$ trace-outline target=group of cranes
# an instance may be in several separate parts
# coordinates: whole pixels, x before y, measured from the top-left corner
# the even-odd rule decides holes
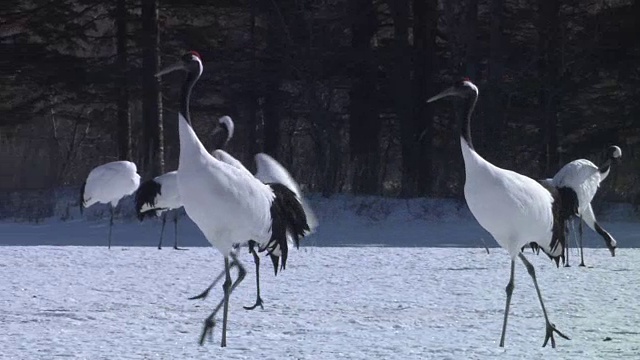
[[[113,223],[113,209],[124,196],[136,193],[136,208],[140,220],[149,215],[158,215],[172,209],[183,207],[187,215],[198,227],[212,246],[224,256],[225,270],[201,294],[190,299],[205,299],[210,290],[224,275],[223,298],[206,319],[200,339],[200,345],[215,326],[215,317],[222,307],[223,315],[221,346],[226,346],[226,337],[229,297],[247,273],[235,253],[235,249],[248,244],[256,265],[257,300],[255,305],[244,308],[251,309],[262,305],[259,284],[259,258],[256,251],[265,252],[271,257],[275,272],[286,267],[289,243],[298,247],[301,238],[310,234],[318,224],[311,209],[304,200],[298,185],[282,165],[266,154],[255,155],[258,172],[253,175],[237,160],[220,148],[233,136],[234,124],[228,116],[220,118],[220,129],[226,133],[225,141],[210,154],[203,146],[191,125],[189,106],[190,95],[203,70],[200,54],[192,51],[183,55],[179,62],[159,72],[155,76],[161,76],[177,70],[185,71],[187,75],[182,87],[180,109],[178,114],[180,150],[178,169],[145,182],[141,185],[135,164],[127,161],[116,161],[99,166],[92,170],[81,190],[81,208],[99,202],[111,204],[111,217],[109,231],[109,248],[111,241],[111,230]],[[232,283],[230,271],[235,266],[238,270],[237,278]],[[174,248],[178,249],[176,224],[176,238]],[[158,248],[161,248],[162,232]],[[163,230],[166,219],[163,215]]]
[[[255,155],[257,171],[254,175],[240,162],[222,149],[233,135],[233,121],[228,117],[221,118],[219,129],[227,134],[223,143],[216,145],[212,152],[207,151],[192,127],[189,109],[190,95],[203,70],[202,60],[197,52],[187,52],[177,63],[162,70],[155,76],[161,76],[178,70],[187,73],[182,86],[178,125],[180,148],[178,169],[141,183],[134,163],[122,161],[105,164],[92,170],[83,188],[82,202],[85,207],[97,202],[111,203],[109,239],[110,245],[113,210],[122,196],[136,193],[136,209],[141,220],[148,215],[163,215],[160,249],[167,211],[182,207],[213,247],[224,256],[224,269],[202,293],[189,299],[204,299],[223,277],[223,297],[206,319],[200,338],[200,345],[211,334],[218,311],[223,310],[221,346],[225,347],[230,295],[244,279],[246,271],[235,252],[239,247],[248,246],[256,266],[257,299],[255,305],[244,308],[251,309],[261,305],[258,252],[266,251],[271,258],[275,273],[286,266],[289,244],[298,246],[301,238],[311,233],[317,225],[317,220],[303,198],[300,189],[288,172],[274,159],[265,154]],[[577,217],[602,236],[613,256],[617,245],[613,237],[596,222],[591,203],[599,185],[609,174],[611,164],[621,159],[621,149],[615,146],[610,148],[607,162],[599,167],[584,159],[576,160],[563,167],[553,178],[538,181],[518,173],[495,166],[476,152],[471,139],[471,118],[479,95],[478,88],[466,77],[432,98],[428,102],[451,96],[464,100],[464,117],[460,132],[460,143],[465,169],[464,195],[469,208],[477,221],[510,254],[511,262],[500,344],[503,348],[514,283],[515,262],[518,258],[524,265],[534,284],[545,321],[546,330],[543,347],[550,341],[552,347],[556,346],[554,334],[569,339],[550,322],[533,267],[521,250],[528,245],[541,250],[558,264],[568,256],[566,233],[568,220]],[[174,248],[178,249],[177,238],[177,218],[173,218],[176,237]],[[582,250],[582,230],[580,225],[581,265],[584,265]],[[237,277],[232,281],[231,268],[237,268]]]

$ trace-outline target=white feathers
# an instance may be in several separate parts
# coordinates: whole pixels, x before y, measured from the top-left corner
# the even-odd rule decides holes
[[[251,174],[242,163],[226,152],[222,150],[216,150],[211,153],[213,157],[230,165],[249,175],[254,176],[264,184],[273,183],[279,183],[285,186],[295,193],[302,206],[306,216],[310,231],[305,234],[308,235],[312,233],[318,225],[317,219],[310,206],[306,203],[299,186],[286,169],[277,161],[270,156],[264,153],[259,153],[255,155],[255,159],[257,171],[255,175]]]
[[[579,159],[570,162],[561,168],[552,179],[551,182],[556,188],[565,187],[573,189],[578,197],[579,205],[579,213],[582,214],[593,199],[601,182],[609,175],[609,169],[605,173],[601,173],[596,165],[590,161],[585,159]]]
[[[232,249],[233,245],[243,243],[251,239],[263,244],[269,240],[271,229],[270,208],[274,195],[270,188],[259,181],[249,173],[219,160],[208,154],[183,116],[179,113],[180,153],[180,161],[178,171],[178,188],[186,213],[197,225],[212,245],[225,255]]]
[[[535,180],[512,171],[500,168],[488,162],[473,150],[469,148],[465,140],[461,138],[461,145],[465,166],[466,179],[464,189],[465,197],[470,210],[481,226],[491,234],[501,246],[509,252],[512,258],[516,257],[524,245],[535,242],[552,256],[558,256],[562,254],[562,248],[551,249],[553,220],[552,207],[553,199],[550,193]]]
[[[308,234],[312,233],[318,225],[317,218],[303,197],[299,186],[289,173],[284,166],[267,154],[263,153],[259,153],[255,155],[256,168],[257,169],[255,177],[264,183],[278,183],[282,184],[294,192],[300,201],[306,216],[310,231]]]
[[[140,177],[137,173],[137,168],[134,163],[127,161],[115,161],[98,166],[93,169],[89,174],[85,184],[83,197],[84,207],[88,207],[96,203],[109,203],[115,208],[122,197],[130,195],[136,191],[140,183]]]

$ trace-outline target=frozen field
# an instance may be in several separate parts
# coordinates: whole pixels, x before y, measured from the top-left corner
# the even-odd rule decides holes
[[[605,249],[587,249],[586,262],[593,268],[556,268],[546,256],[527,255],[535,265],[552,322],[573,340],[557,339],[557,349],[540,348],[544,337],[544,322],[531,280],[521,264],[516,267],[516,280],[505,350],[498,347],[508,274],[508,258],[502,250],[492,249],[490,254],[479,248],[454,248],[306,247],[291,253],[287,269],[275,278],[267,262],[262,262],[264,310],[245,311],[241,306],[255,302],[254,272],[250,254],[241,253],[249,275],[232,296],[227,349],[219,348],[220,326],[214,330],[214,342],[201,347],[197,343],[203,321],[222,293],[218,286],[205,301],[191,301],[186,299],[201,292],[222,267],[222,258],[213,248],[197,247],[188,251],[158,250],[151,247],[107,247],[0,246],[0,359],[29,359],[76,358],[89,359],[480,359],[487,358],[514,359],[542,357],[557,359],[637,359],[640,353],[640,250],[622,248],[615,259]]]

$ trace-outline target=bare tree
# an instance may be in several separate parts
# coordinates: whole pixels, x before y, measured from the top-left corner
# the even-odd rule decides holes
[[[560,21],[559,17],[560,5],[559,0],[539,0],[538,5],[538,21],[537,25],[539,38],[538,51],[539,71],[541,83],[539,97],[543,136],[543,157],[541,163],[543,173],[549,175],[556,169],[559,164],[558,114],[560,97],[559,90],[560,50],[559,46],[560,28]]]
[[[143,61],[142,66],[142,111],[144,135],[144,145],[143,160],[145,168],[144,172],[147,177],[156,176],[164,172],[163,126],[162,117],[162,101],[159,80],[154,76],[159,70],[159,39],[158,16],[158,0],[142,0]]]
[[[115,16],[117,45],[117,63],[118,73],[117,77],[118,87],[117,105],[118,133],[118,158],[121,160],[131,160],[131,126],[129,106],[128,62],[127,59],[127,18],[128,14],[126,6],[126,0],[117,0]]]
[[[376,75],[377,69],[371,45],[371,40],[378,28],[375,9],[372,0],[350,0],[349,5],[349,18],[352,22],[351,27],[352,37],[351,41],[353,56],[348,58],[352,82],[350,94],[349,113],[349,135],[350,155],[353,174],[352,181],[352,192],[358,194],[377,194],[381,193],[380,164],[380,138],[381,121],[377,107]]]

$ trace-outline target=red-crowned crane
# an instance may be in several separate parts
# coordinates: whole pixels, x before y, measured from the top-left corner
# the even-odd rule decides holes
[[[243,279],[246,273],[244,267],[233,252],[234,246],[253,238],[262,247],[273,248],[277,246],[282,250],[282,262],[286,262],[288,245],[287,234],[292,237],[296,246],[309,228],[303,208],[295,193],[282,184],[264,184],[249,174],[235,167],[220,161],[208,153],[196,135],[192,126],[189,111],[189,100],[192,89],[202,73],[203,68],[200,55],[192,51],[183,55],[180,61],[158,72],[157,77],[180,69],[188,73],[182,87],[179,117],[179,131],[180,151],[177,178],[178,190],[186,213],[202,232],[206,238],[224,257],[225,269],[224,298],[206,319],[200,339],[201,346],[207,335],[212,333],[217,312],[223,307],[223,318],[221,347],[226,347],[226,338],[229,296]],[[230,271],[233,266],[238,269],[238,278],[232,284]],[[215,282],[201,294],[193,298],[205,298]]]
[[[601,183],[609,175],[612,164],[619,162],[622,155],[621,149],[617,146],[610,146],[607,151],[607,160],[599,167],[592,162],[586,159],[580,159],[572,161],[564,166],[550,179],[541,180],[541,182],[559,189],[563,188],[567,191],[572,192],[578,201],[572,209],[566,209],[566,211],[570,211],[576,215],[579,219],[579,244],[581,261],[579,266],[585,266],[583,252],[583,238],[582,221],[584,221],[591,229],[599,234],[603,239],[612,256],[615,256],[615,251],[617,247],[617,241],[597,222],[592,208],[591,203]],[[564,266],[569,266],[568,256],[569,248],[567,245],[567,260]]]
[[[535,180],[515,172],[497,167],[480,156],[474,149],[471,138],[471,118],[478,96],[478,88],[466,77],[427,101],[431,102],[449,96],[459,97],[464,101],[465,119],[460,131],[461,149],[464,161],[466,178],[464,188],[464,195],[469,208],[480,225],[492,235],[501,247],[507,250],[511,258],[510,279],[506,288],[506,299],[500,347],[504,346],[506,328],[511,298],[514,287],[515,260],[520,257],[534,283],[546,324],[546,331],[543,347],[551,340],[551,346],[555,347],[554,333],[568,340],[549,320],[537,281],[534,267],[521,252],[521,248],[534,241],[541,249],[558,263],[559,259],[563,258],[565,243],[564,231],[565,223],[569,215],[561,213],[563,192],[548,190]]]
[[[309,235],[318,227],[318,222],[316,217],[312,210],[303,197],[301,189],[297,183],[289,173],[284,166],[267,154],[263,153],[259,153],[254,156],[256,164],[256,178],[266,184],[278,183],[283,185],[295,193],[301,203],[304,210],[309,227],[309,231],[305,231],[305,237]],[[251,306],[245,306],[245,310],[252,310],[259,306],[263,309],[263,302],[260,295],[259,268],[260,260],[255,248],[257,247],[259,252],[267,251],[271,259],[276,276],[279,268],[279,263],[282,253],[277,245],[272,249],[261,247],[256,241],[250,240],[247,243],[250,252],[253,256],[256,269],[256,284],[257,294],[256,303]],[[251,174],[242,163],[229,154],[222,150],[216,150],[211,154],[217,159],[235,167],[249,174]],[[291,242],[290,236],[287,236],[288,240]],[[284,262],[281,267],[284,271]]]
[[[142,183],[136,192],[135,201],[136,212],[139,220],[142,222],[145,217],[154,217],[162,215],[162,224],[158,249],[162,248],[163,233],[165,228],[167,212],[182,207],[177,185],[177,171],[171,171]],[[230,117],[224,116],[219,119],[219,124],[212,135],[215,140],[215,149],[224,147],[230,140],[233,136],[234,130],[234,124]],[[177,229],[178,213],[174,212],[173,223],[174,221],[174,249],[179,250],[178,245],[178,234]]]
[[[108,248],[110,248],[113,223],[114,209],[123,197],[133,194],[140,184],[140,177],[137,173],[137,167],[133,162],[127,161],[114,161],[99,166],[91,170],[86,180],[81,187],[81,212],[83,207],[88,207],[96,203],[110,203],[110,217],[108,239]]]

